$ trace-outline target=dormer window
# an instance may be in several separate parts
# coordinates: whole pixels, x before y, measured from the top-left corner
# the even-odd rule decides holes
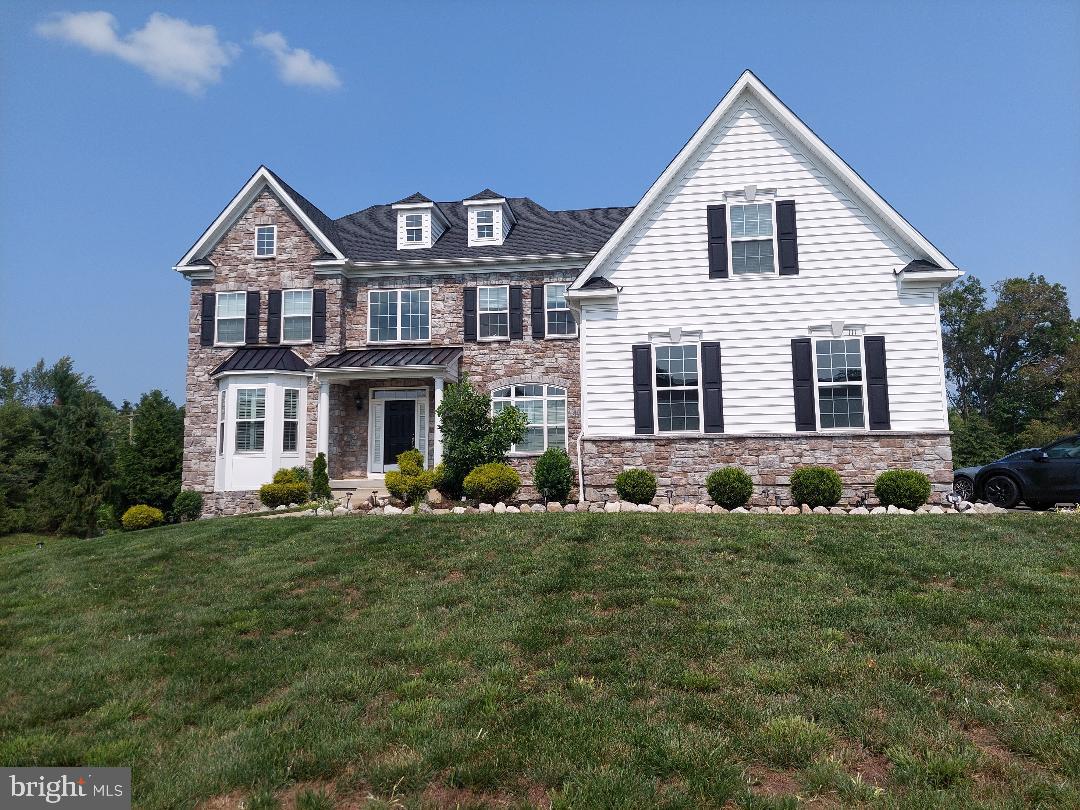
[[[272,225],[256,226],[255,251],[256,258],[273,258],[276,254],[276,226]]]
[[[410,243],[418,243],[423,242],[423,225],[424,215],[420,214],[409,214],[405,216],[406,241]]]
[[[494,210],[486,209],[488,210],[478,210],[476,213],[476,238],[485,240],[494,238],[494,226],[495,214]]]

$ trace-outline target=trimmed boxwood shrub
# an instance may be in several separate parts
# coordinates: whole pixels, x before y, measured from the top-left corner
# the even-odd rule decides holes
[[[791,476],[791,491],[794,502],[799,505],[806,505],[812,508],[819,506],[830,507],[836,505],[842,496],[843,490],[842,480],[837,472],[830,467],[809,466],[795,470]]]
[[[881,473],[875,480],[874,493],[882,505],[914,510],[926,503],[930,497],[932,489],[930,479],[923,473],[912,470],[891,470]]]
[[[615,483],[616,492],[620,500],[638,504],[646,504],[651,502],[656,494],[657,484],[655,475],[646,469],[637,468],[622,471],[616,478]]]
[[[393,497],[410,505],[414,505],[425,498],[428,491],[432,488],[435,475],[434,470],[423,470],[423,457],[419,450],[412,449],[397,455],[397,461],[398,471],[388,471],[385,476],[385,482],[387,489]]]
[[[160,525],[164,522],[164,514],[160,509],[144,504],[140,504],[131,507],[123,514],[121,521],[124,529],[130,531],[149,528]]]
[[[301,483],[270,483],[262,486],[259,491],[259,499],[266,507],[271,509],[281,506],[296,504],[303,504],[309,500],[309,490],[307,484]]]
[[[753,485],[751,477],[741,469],[736,467],[724,467],[711,472],[706,479],[706,488],[712,500],[720,506],[726,509],[732,509],[743,506],[748,502],[753,492]]]
[[[573,478],[570,458],[563,448],[552,447],[545,451],[536,462],[533,479],[535,487],[545,501],[563,501],[568,497],[572,484]]]
[[[483,503],[495,503],[509,500],[521,488],[521,478],[517,471],[506,464],[496,462],[481,465],[473,469],[464,479],[463,490],[467,497]]]
[[[199,518],[202,512],[204,501],[202,494],[196,491],[190,490],[182,490],[174,500],[173,507],[173,514],[176,520],[182,522],[195,520]]]

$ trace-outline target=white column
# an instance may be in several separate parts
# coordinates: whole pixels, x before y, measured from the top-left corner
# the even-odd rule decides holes
[[[442,436],[437,411],[442,402],[444,383],[444,379],[441,375],[434,378],[434,405],[435,411],[430,415],[433,423],[433,466],[439,464],[442,459]]]
[[[317,415],[317,452],[328,453],[328,429],[330,402],[330,383],[324,379],[319,381],[320,388]]]

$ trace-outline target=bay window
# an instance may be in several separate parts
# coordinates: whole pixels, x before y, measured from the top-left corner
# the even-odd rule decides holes
[[[296,452],[298,448],[299,407],[300,395],[299,389],[284,389],[283,411],[282,452]]]
[[[257,388],[238,388],[236,406],[236,433],[235,448],[237,452],[262,452],[264,447],[266,387]]]

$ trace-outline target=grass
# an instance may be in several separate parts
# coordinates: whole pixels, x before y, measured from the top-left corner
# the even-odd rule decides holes
[[[791,807],[800,799],[888,806],[1080,806],[1080,520],[1066,515],[882,518],[584,514],[456,517],[223,519],[86,541],[14,537],[0,542],[0,765],[133,765],[135,806],[285,808],[440,806],[671,807]]]

